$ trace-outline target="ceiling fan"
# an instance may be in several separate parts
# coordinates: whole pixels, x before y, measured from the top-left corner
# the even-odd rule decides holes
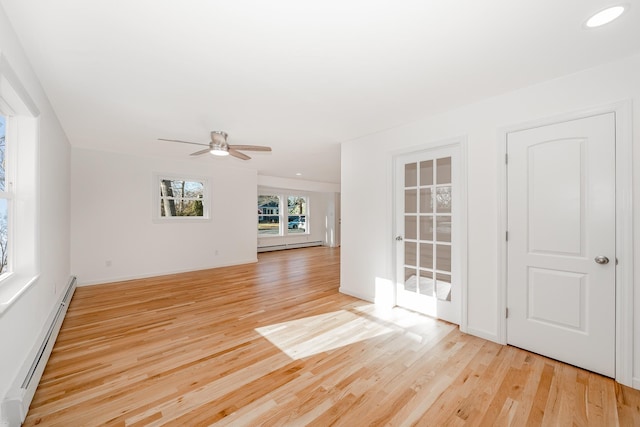
[[[171,142],[175,142],[196,145],[207,146],[208,148],[191,153],[190,156],[196,156],[208,153],[218,156],[225,156],[229,155],[244,160],[249,160],[251,157],[237,150],[250,151],[255,151],[270,152],[272,148],[267,146],[245,145],[228,145],[227,140],[228,134],[223,131],[211,131],[211,140],[208,144],[185,141],[159,138],[159,140]]]

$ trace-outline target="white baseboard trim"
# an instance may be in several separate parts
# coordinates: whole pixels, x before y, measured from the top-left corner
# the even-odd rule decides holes
[[[504,345],[504,343],[500,342],[500,338],[498,334],[483,330],[470,327],[467,327],[467,329],[466,333],[470,335],[476,336],[480,338],[500,344]]]
[[[268,245],[258,246],[257,251],[260,252],[265,252],[283,250],[301,248],[312,247],[323,246],[323,241],[304,241],[306,242],[289,243],[285,243],[273,245]]]
[[[640,377],[634,377],[632,383],[632,387],[637,390],[640,390]]]
[[[5,424],[11,426],[20,426],[25,419],[30,405],[51,353],[75,290],[77,282],[75,277],[71,276],[65,289],[58,299],[47,319],[38,338],[28,355],[9,389],[0,402],[0,425]]]
[[[184,269],[150,273],[146,273],[137,275],[131,275],[111,277],[107,277],[100,279],[91,279],[84,281],[79,277],[78,286],[82,287],[110,283],[141,279],[177,274],[214,269],[239,265],[256,263],[258,261],[257,257],[252,259],[242,260],[236,262],[213,265],[212,266],[193,269]]]
[[[372,296],[357,292],[354,292],[345,288],[341,286],[339,289],[339,292],[368,302],[374,303],[374,297]]]

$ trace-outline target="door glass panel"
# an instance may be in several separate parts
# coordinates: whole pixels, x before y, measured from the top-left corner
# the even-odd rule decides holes
[[[428,216],[420,216],[420,240],[427,241],[433,241],[433,216]]]
[[[417,164],[415,163],[405,164],[405,187],[413,187],[417,186]]]
[[[452,204],[451,201],[451,193],[452,191],[451,186],[445,186],[441,187],[436,187],[436,197],[435,195],[436,202],[436,211],[439,213],[451,213]]]
[[[451,272],[451,246],[449,245],[436,244],[436,269],[445,272]]]
[[[436,297],[441,300],[451,301],[451,275],[447,274],[437,273],[436,276]]]
[[[433,213],[433,207],[432,192],[431,188],[420,188],[420,213]]]
[[[437,159],[436,164],[436,184],[451,184],[451,157],[447,157],[445,158]]]
[[[408,239],[417,239],[417,218],[414,216],[405,216],[405,238]]]
[[[432,268],[433,262],[433,243],[420,243],[420,267],[427,268]]]
[[[404,245],[405,249],[405,265],[412,266],[416,266],[417,256],[417,243],[413,242],[406,242],[406,240]]]
[[[433,277],[433,272],[428,270],[424,270],[420,269],[419,272],[419,287],[418,292],[423,295],[432,296],[434,294],[433,290],[434,286]]]
[[[417,190],[405,190],[405,213],[416,213],[417,211]]]
[[[405,267],[405,272],[404,276],[405,278],[404,287],[405,291],[417,292],[418,288],[417,282],[418,282],[416,271],[416,268],[409,268]]]
[[[423,186],[429,185],[433,185],[433,160],[424,161],[420,162],[420,185]]]
[[[436,240],[440,242],[451,242],[451,233],[452,217],[448,215],[444,216],[438,216],[436,219]]]

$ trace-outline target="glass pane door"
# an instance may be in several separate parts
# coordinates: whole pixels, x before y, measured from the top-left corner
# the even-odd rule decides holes
[[[397,264],[399,272],[397,298],[397,304],[441,318],[442,311],[448,312],[453,310],[442,303],[451,303],[452,299],[456,262],[453,258],[459,249],[453,239],[457,196],[455,191],[453,175],[456,153],[451,150],[437,150],[416,155],[410,155],[398,159],[396,163],[397,172],[396,221],[401,221],[396,227],[398,231],[398,246]],[[453,314],[449,320],[457,323],[459,315]],[[459,313],[459,309],[454,307],[453,312]]]
[[[443,158],[405,164],[405,180],[404,184],[405,200],[404,222],[405,226],[404,247],[404,290],[451,301],[451,200],[451,156]]]

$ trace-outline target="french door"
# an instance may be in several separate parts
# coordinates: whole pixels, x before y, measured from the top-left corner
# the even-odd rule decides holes
[[[396,301],[397,305],[454,323],[459,324],[461,311],[460,256],[460,215],[461,207],[459,146],[455,145],[398,156],[395,161],[395,218],[396,260]]]

